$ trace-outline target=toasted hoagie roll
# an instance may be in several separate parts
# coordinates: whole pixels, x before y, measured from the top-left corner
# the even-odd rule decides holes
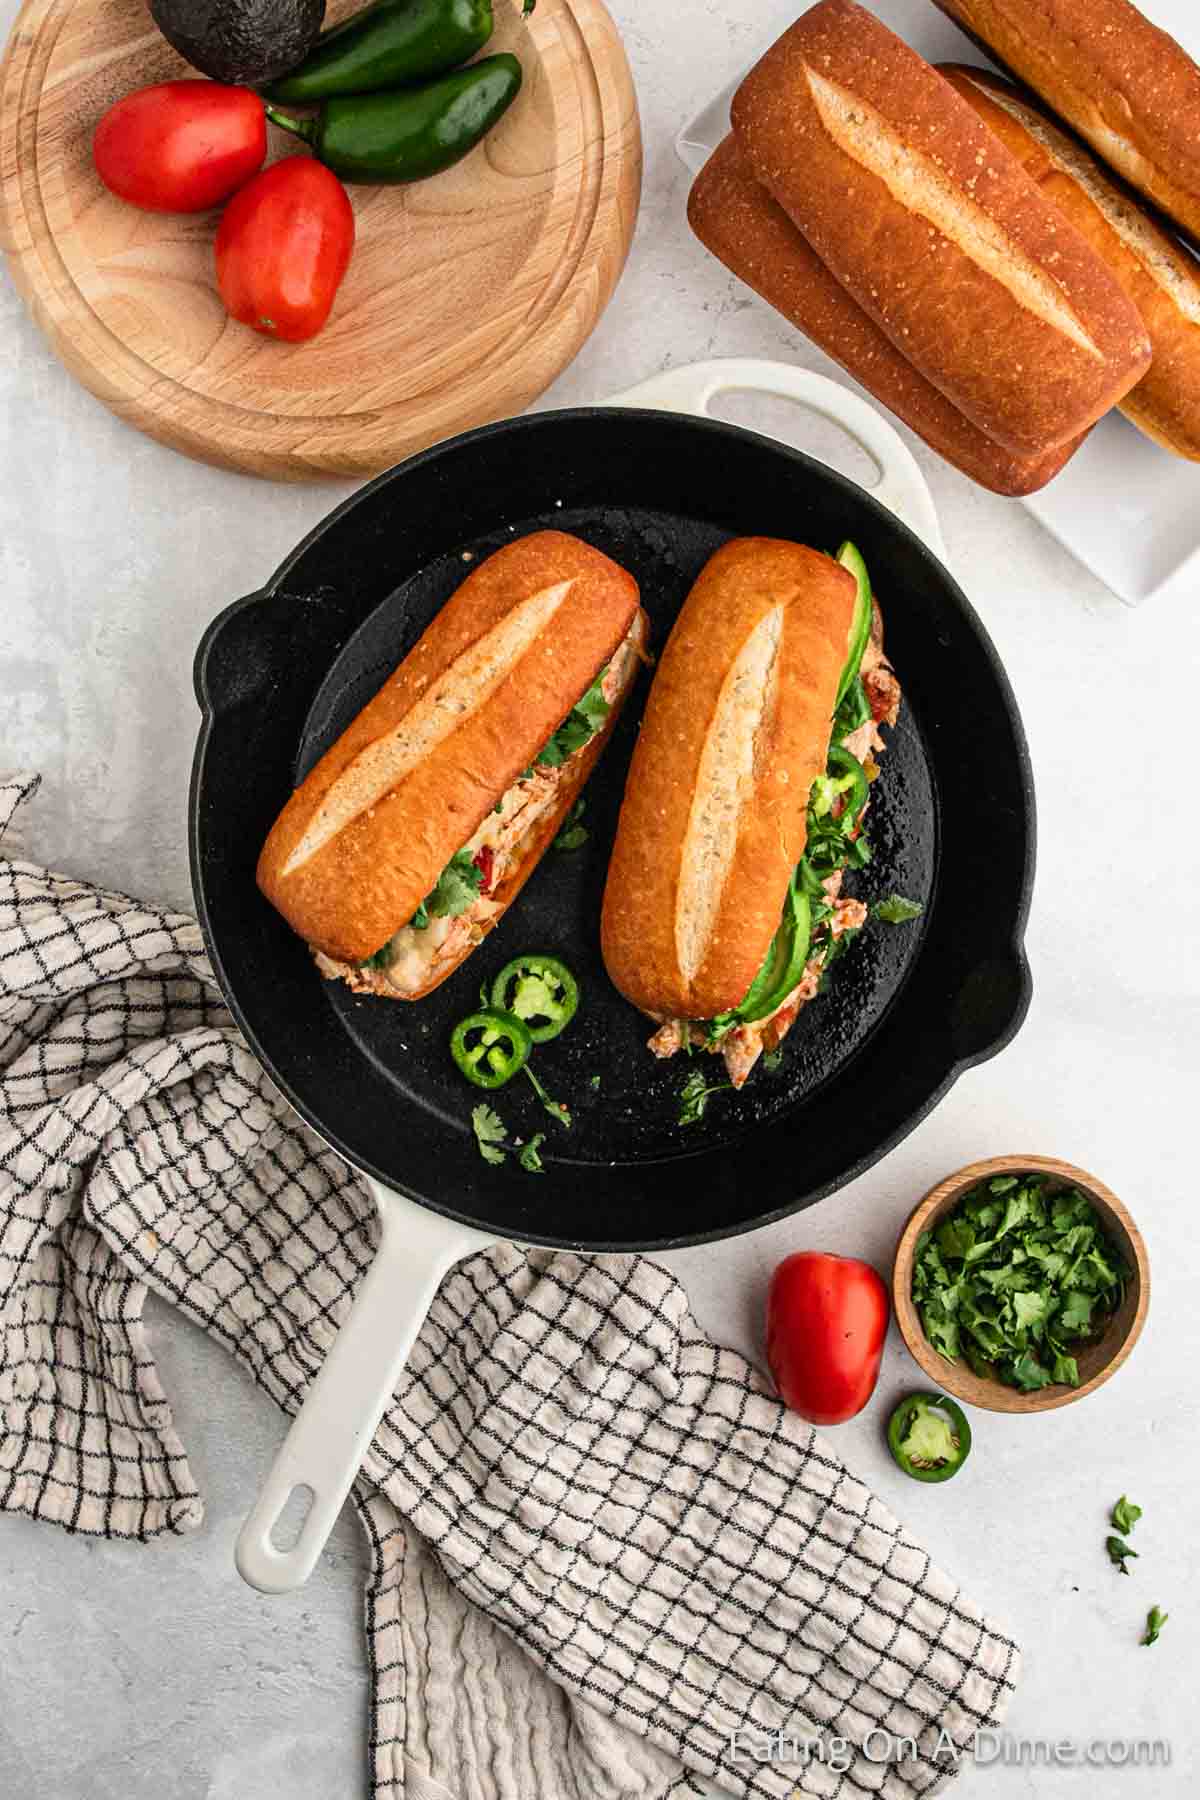
[[[1150,363],[1150,346],[1141,318],[1105,265],[947,81],[867,10],[849,0],[819,0],[768,50],[740,85],[732,104],[732,124],[749,167],[791,218],[830,271],[912,364],[985,434],[1019,456],[1038,456],[1075,439],[1134,386]]]
[[[1145,208],[1124,184],[1032,100],[1009,82],[980,68],[944,64],[939,71],[964,97],[1107,264],[1142,317],[1152,344],[1153,360],[1147,372],[1119,404],[1125,415],[1151,438],[1181,456],[1200,461],[1200,264]]]
[[[900,689],[882,654],[881,626],[862,559],[850,544],[834,559],[789,541],[733,539],[706,564],[684,605],[661,658],[626,787],[602,908],[602,951],[609,975],[626,998],[660,1023],[648,1046],[660,1057],[694,1045],[723,1054],[733,1085],[741,1086],[763,1050],[776,1047],[816,988],[835,945],[866,922],[865,905],[841,894],[844,871],[867,861],[860,833],[875,756],[885,746],[879,727],[897,719]]]
[[[546,530],[508,544],[479,565],[439,612],[412,650],[289,799],[267,839],[256,872],[261,891],[316,952],[321,973],[386,997],[419,999],[451,974],[497,921],[528,878],[576,798],[611,730],[644,650],[645,624],[634,579],[602,553],[568,534]]]
[[[1082,440],[1074,440],[1034,456],[1018,456],[997,444],[963,416],[939,390],[917,370],[833,276],[766,188],[751,175],[732,133],[714,151],[692,185],[687,214],[693,231],[712,253],[892,411],[928,445],[973,480],[1003,495],[1023,495],[1040,489],[1061,470]]]
[[[1167,214],[1194,242],[1200,245],[1200,67],[1176,40],[1128,0],[934,0],[937,5],[997,61],[1026,83],[1108,163]]]

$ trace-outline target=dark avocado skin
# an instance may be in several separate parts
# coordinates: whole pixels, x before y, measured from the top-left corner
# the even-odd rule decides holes
[[[151,0],[152,17],[165,38],[193,67],[219,82],[254,86],[277,78],[302,63],[318,36],[324,18],[325,0]]]

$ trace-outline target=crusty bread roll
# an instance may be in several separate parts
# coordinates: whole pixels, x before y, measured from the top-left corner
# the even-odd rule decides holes
[[[940,71],[973,106],[985,124],[1004,142],[1049,199],[1054,202],[1105,261],[1140,314],[1150,336],[1153,358],[1149,371],[1121,402],[1121,410],[1151,438],[1182,456],[1200,461],[1200,264],[1150,216],[1127,187],[1010,82],[977,68],[946,64]]]
[[[996,444],[970,422],[901,353],[826,268],[786,214],[747,169],[732,133],[713,153],[691,187],[687,214],[694,233],[726,266],[814,342],[930,446],[970,478],[999,494],[1012,496],[1033,493],[1056,475],[1077,447],[1079,439],[1036,456],[1020,457]]]
[[[475,568],[427,628],[412,650],[287,801],[262,850],[256,877],[264,894],[310,945],[338,963],[355,964],[375,954],[414,914],[445,868],[535,758],[629,633],[639,609],[635,579],[596,549],[564,533],[546,530],[509,543]],[[572,803],[559,789],[553,823]],[[496,897],[509,902],[522,881]]]
[[[710,1018],[742,1002],[778,929],[787,886],[806,843],[806,813],[812,781],[825,767],[838,682],[847,657],[856,593],[856,580],[830,557],[788,541],[754,538],[731,540],[709,560],[686,600],[661,657],[630,769],[603,901],[600,945],[614,985],[635,1005],[657,1017]]]
[[[1091,144],[1098,154],[1200,244],[1200,68],[1179,43],[1126,0],[934,0],[992,56],[1019,77]]]
[[[900,350],[978,429],[1020,456],[1038,456],[1079,436],[1142,377],[1151,353],[1142,321],[1113,276],[965,102],[924,60],[853,0],[821,0],[770,48],[739,88],[733,103],[733,126],[750,167],[794,221],[825,264]]]

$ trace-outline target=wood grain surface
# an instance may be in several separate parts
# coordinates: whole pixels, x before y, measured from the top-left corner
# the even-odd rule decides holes
[[[896,1318],[907,1348],[934,1385],[964,1403],[1006,1413],[1032,1413],[1055,1409],[1083,1398],[1106,1382],[1129,1356],[1140,1334],[1150,1302],[1150,1272],[1144,1241],[1126,1207],[1104,1184],[1080,1168],[1058,1159],[1031,1155],[1010,1155],[991,1158],[965,1167],[942,1181],[921,1200],[908,1220],[897,1247],[892,1280],[892,1296]],[[1081,1383],[1077,1387],[1055,1384],[1029,1394],[975,1374],[964,1360],[948,1361],[927,1340],[911,1296],[914,1252],[918,1236],[936,1225],[974,1186],[996,1176],[1037,1172],[1049,1177],[1049,1191],[1075,1185],[1089,1198],[1131,1273],[1120,1305],[1096,1340],[1081,1344],[1076,1353]]]
[[[188,216],[143,213],[108,194],[93,170],[90,145],[95,123],[113,101],[142,84],[193,74],[155,30],[143,0],[26,0],[0,66],[0,230],[13,280],[59,357],[94,394],[129,423],[189,455],[257,475],[290,480],[371,475],[446,435],[519,411],[539,395],[580,349],[607,304],[629,250],[640,192],[641,148],[635,95],[623,47],[601,0],[541,0],[527,21],[517,0],[497,0],[497,27],[487,50],[513,50],[523,62],[524,84],[517,101],[480,147],[452,169],[424,183],[392,188],[351,187],[358,234],[355,256],[326,329],[305,345],[277,344],[228,319],[216,290],[213,259],[216,213]],[[296,153],[297,141],[272,128],[270,157]],[[331,0],[329,23],[354,10],[359,0]]]

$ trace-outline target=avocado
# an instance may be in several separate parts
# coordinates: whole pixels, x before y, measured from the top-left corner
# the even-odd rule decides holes
[[[304,60],[320,32],[326,0],[151,0],[152,17],[165,38],[192,66],[219,82],[254,86],[284,75]]]

